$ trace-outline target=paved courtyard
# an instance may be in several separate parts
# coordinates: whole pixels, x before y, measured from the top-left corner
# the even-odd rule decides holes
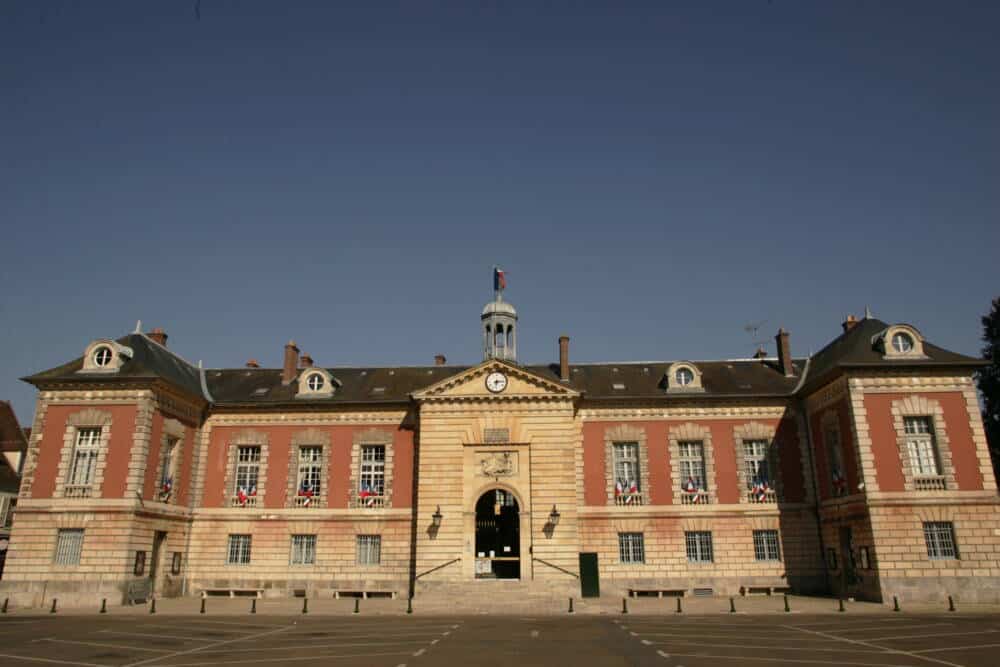
[[[257,665],[347,664],[380,667],[435,665],[490,665],[513,667],[540,665],[651,665],[675,667],[713,665],[756,666],[817,665],[994,667],[1000,650],[1000,616],[977,614],[894,614],[890,612],[859,616],[806,614],[669,616],[636,615],[544,616],[493,615],[443,616],[256,616],[46,615],[9,615],[0,617],[0,664],[13,667],[44,664],[89,667],[203,667],[240,664]]]

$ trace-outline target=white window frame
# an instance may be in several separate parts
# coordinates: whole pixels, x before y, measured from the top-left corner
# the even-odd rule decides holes
[[[629,565],[640,565],[645,564],[644,533],[640,532],[618,532],[619,556],[619,563]]]
[[[381,535],[377,534],[358,534],[356,537],[356,564],[363,566],[376,566],[381,565]]]
[[[758,529],[753,531],[753,538],[755,558],[756,562],[778,562],[782,561],[781,554],[780,538],[778,529]]]
[[[358,493],[367,484],[374,495],[380,497],[385,495],[386,465],[387,446],[383,444],[362,444],[360,450],[360,463]]]
[[[707,491],[708,489],[704,442],[700,440],[679,440],[678,445],[679,464],[682,488],[686,488],[687,481],[692,478],[697,489]]]
[[[714,563],[714,552],[712,531],[684,531],[687,561],[690,563]]]
[[[303,486],[303,482],[309,481],[314,500],[319,498],[323,490],[323,457],[324,453],[322,445],[300,445],[298,449],[298,465],[296,494]]]
[[[929,416],[904,416],[903,420],[906,443],[911,472],[914,477],[942,475],[942,465],[935,438],[935,432],[933,418]]]
[[[248,495],[255,488],[259,494],[259,482],[263,448],[259,445],[237,445],[236,460],[234,476],[233,496],[237,495],[241,486]]]
[[[767,439],[747,438],[742,441],[742,449],[744,470],[747,490],[752,490],[755,484],[761,481],[766,482],[770,488],[774,489],[773,476],[769,459],[769,449],[770,443]],[[761,480],[760,473],[762,468],[765,472],[765,477]]]
[[[85,533],[84,529],[57,529],[55,548],[53,554],[53,564],[64,566],[76,566],[80,565],[82,556],[83,545]]]
[[[227,555],[226,564],[232,566],[251,565],[252,535],[248,534],[229,534],[227,545]]]
[[[932,560],[956,560],[960,558],[953,522],[947,521],[923,522],[923,529],[928,556]]]
[[[623,484],[623,494],[628,494],[631,483],[635,482],[637,493],[642,494],[641,468],[639,458],[640,444],[635,441],[617,441],[612,444],[612,450],[614,482]]]
[[[840,436],[839,426],[834,423],[827,423],[824,429],[823,436],[827,451],[827,458],[830,469],[829,474],[830,493],[832,497],[839,497],[849,495],[846,473],[843,458],[843,451]],[[835,481],[836,474],[843,480],[839,488]]]
[[[316,564],[316,556],[317,534],[293,534],[291,537],[291,547],[290,564],[294,566],[311,566]]]
[[[17,500],[17,496],[5,495],[0,495],[0,530],[9,530],[12,525],[13,515],[13,511],[16,506]]]
[[[67,483],[68,486],[89,487],[93,485],[98,465],[98,459],[102,445],[103,427],[97,426],[77,427]],[[84,466],[82,473],[80,466],[82,461]]]

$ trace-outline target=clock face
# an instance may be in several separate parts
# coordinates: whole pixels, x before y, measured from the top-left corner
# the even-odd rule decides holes
[[[507,376],[500,372],[493,372],[488,375],[485,380],[485,383],[488,390],[494,393],[502,392],[507,386],[508,382]]]

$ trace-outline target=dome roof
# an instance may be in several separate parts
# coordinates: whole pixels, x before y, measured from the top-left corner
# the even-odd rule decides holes
[[[487,303],[482,312],[482,316],[485,317],[494,314],[505,314],[516,318],[517,316],[516,310],[513,305],[507,302],[499,301],[493,301],[488,303]]]

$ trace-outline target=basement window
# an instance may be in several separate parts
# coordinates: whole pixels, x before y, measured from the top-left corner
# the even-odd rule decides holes
[[[625,390],[627,386],[623,383],[613,383],[611,387],[615,390]]]
[[[253,396],[258,397],[266,395],[269,391],[269,387],[262,387],[254,390],[253,392]]]

